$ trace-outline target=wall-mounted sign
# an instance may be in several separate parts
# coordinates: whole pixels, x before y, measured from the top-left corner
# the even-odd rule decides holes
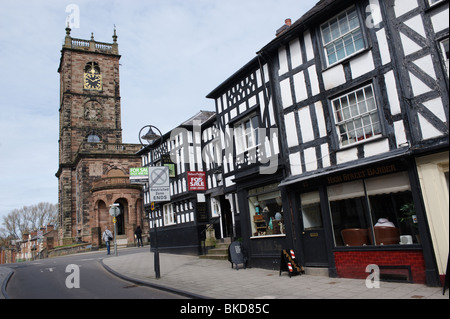
[[[207,190],[206,179],[206,173],[204,172],[187,172],[187,176],[188,188],[189,191],[205,191]]]

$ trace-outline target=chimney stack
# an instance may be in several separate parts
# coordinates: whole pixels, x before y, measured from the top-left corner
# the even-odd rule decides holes
[[[281,35],[283,33],[289,28],[291,27],[292,23],[291,19],[289,18],[287,19],[285,19],[285,24],[280,28],[276,31],[276,35],[277,37]]]

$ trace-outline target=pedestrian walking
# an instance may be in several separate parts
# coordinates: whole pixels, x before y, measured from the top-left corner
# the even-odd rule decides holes
[[[139,225],[138,225],[135,231],[135,235],[137,240],[137,245],[139,248],[139,245],[143,247],[142,238],[142,231]]]
[[[113,235],[110,230],[109,230],[107,226],[104,232],[103,231],[102,239],[105,241],[107,249],[107,253],[109,256],[110,252],[110,243],[113,239]]]

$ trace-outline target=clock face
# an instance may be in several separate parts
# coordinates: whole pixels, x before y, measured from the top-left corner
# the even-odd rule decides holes
[[[85,73],[84,84],[84,88],[87,89],[97,90],[101,90],[101,75],[97,74],[95,74]]]
[[[101,90],[102,86],[102,79],[101,74],[100,74],[96,71],[94,67],[91,68],[91,69],[84,74],[84,87],[85,89],[96,90]]]

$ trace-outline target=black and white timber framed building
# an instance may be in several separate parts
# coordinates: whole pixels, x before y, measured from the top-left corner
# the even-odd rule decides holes
[[[448,22],[449,2],[444,0],[370,0],[356,1],[322,0],[298,20],[283,27],[275,39],[258,51],[256,57],[214,90],[207,97],[215,100],[222,152],[223,195],[238,199],[235,211],[239,218],[243,243],[248,252],[250,265],[272,268],[278,267],[280,250],[294,248],[304,267],[326,267],[330,276],[367,278],[366,265],[377,264],[382,277],[437,285],[445,272],[448,255],[448,82]]]

